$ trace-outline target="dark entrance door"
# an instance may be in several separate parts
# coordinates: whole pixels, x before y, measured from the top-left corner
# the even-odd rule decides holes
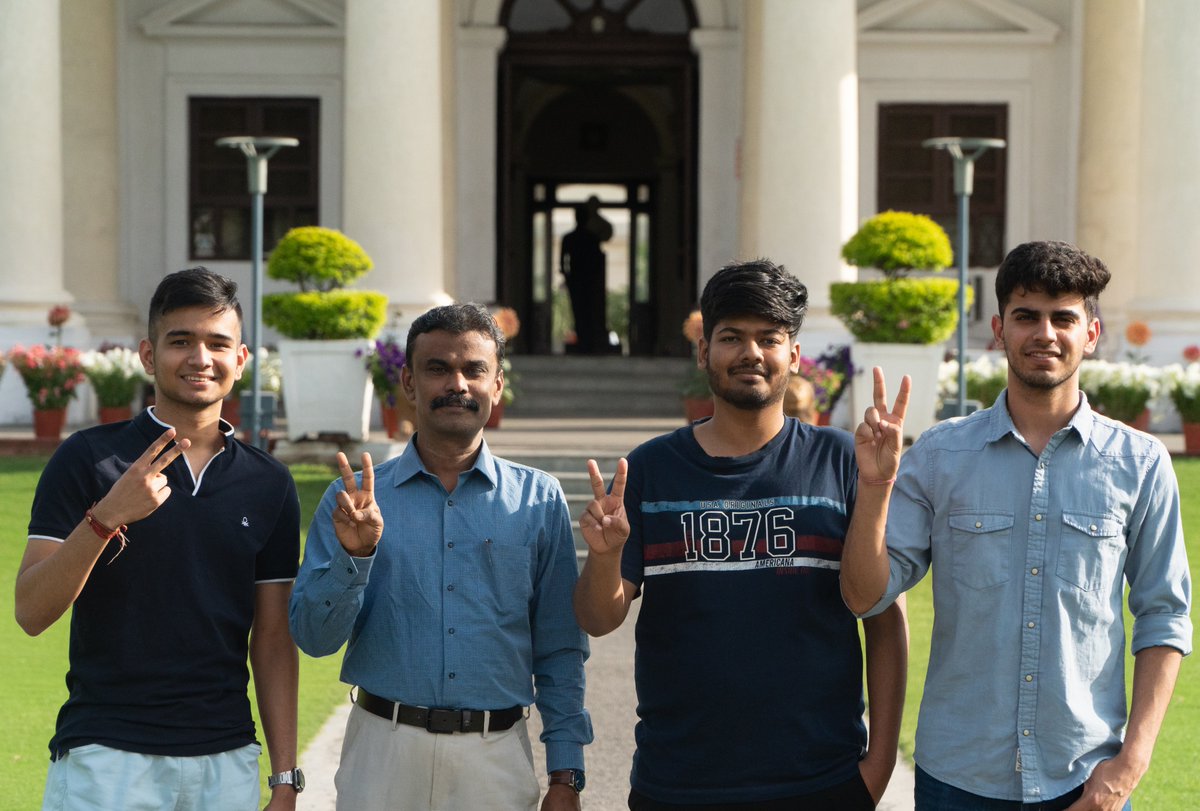
[[[499,180],[498,220],[499,252],[497,288],[501,299],[519,310],[524,325],[519,340],[523,351],[542,354],[572,351],[571,336],[564,328],[573,311],[562,271],[561,241],[575,226],[575,206],[595,197],[594,208],[612,228],[612,237],[602,240],[608,301],[606,330],[616,333],[617,345],[600,349],[639,355],[686,355],[691,349],[678,330],[695,299],[695,189],[696,69],[685,31],[695,23],[690,4],[664,0],[618,4],[575,1],[554,5],[555,9],[576,9],[574,18],[558,30],[513,31],[512,20],[521,10],[519,1],[508,3],[502,16],[511,33],[500,63]],[[630,29],[631,13],[643,6],[679,7],[681,33],[652,33]]]

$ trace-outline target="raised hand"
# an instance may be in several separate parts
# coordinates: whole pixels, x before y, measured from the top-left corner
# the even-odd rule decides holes
[[[620,458],[610,492],[605,492],[604,480],[594,459],[588,459],[588,472],[594,498],[586,507],[579,519],[580,528],[591,553],[605,554],[620,550],[630,535],[630,528],[624,507],[624,497],[628,468],[627,460]]]
[[[898,469],[903,440],[903,420],[906,412],[911,386],[911,378],[906,375],[902,378],[899,392],[890,412],[887,408],[886,386],[882,369],[874,366],[874,405],[865,410],[864,419],[855,432],[855,449],[860,478],[867,483],[884,483],[894,479]]]
[[[140,457],[135,460],[92,511],[96,519],[108,527],[117,527],[143,519],[152,513],[168,499],[172,492],[163,471],[191,445],[189,439],[181,439],[173,448],[163,451],[176,435],[175,428],[170,428],[157,438]]]
[[[331,515],[335,534],[344,549],[351,555],[357,557],[367,557],[373,553],[382,535],[384,525],[382,517],[373,497],[374,477],[371,456],[365,451],[362,455],[362,471],[361,486],[356,483],[354,473],[344,453],[339,452],[337,456],[338,468],[345,488],[336,495],[337,504]]]

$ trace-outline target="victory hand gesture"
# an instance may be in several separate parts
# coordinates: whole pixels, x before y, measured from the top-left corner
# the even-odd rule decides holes
[[[591,553],[607,554],[621,549],[629,536],[630,528],[624,507],[624,492],[627,478],[628,466],[626,459],[620,458],[610,492],[605,493],[604,480],[594,459],[588,459],[588,472],[594,498],[586,507],[579,520],[580,529]]]
[[[855,448],[860,480],[869,483],[890,483],[895,477],[898,469],[903,439],[902,429],[911,387],[911,379],[906,374],[902,379],[899,392],[891,411],[887,410],[886,386],[882,369],[874,366],[874,405],[865,411],[864,420],[855,431]]]
[[[373,498],[374,478],[371,456],[365,451],[362,455],[362,470],[361,487],[356,482],[354,473],[344,453],[339,452],[337,456],[338,466],[345,489],[336,494],[337,504],[331,515],[336,536],[344,549],[351,555],[357,557],[367,557],[373,553],[381,537],[384,526],[382,516]]]
[[[172,492],[163,471],[191,445],[189,439],[182,439],[170,450],[163,451],[176,435],[175,428],[170,428],[162,433],[139,458],[134,461],[92,511],[96,519],[108,527],[117,527],[143,519],[152,513],[168,499]]]

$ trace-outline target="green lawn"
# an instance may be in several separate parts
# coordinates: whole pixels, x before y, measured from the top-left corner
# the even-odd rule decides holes
[[[4,718],[5,733],[0,744],[0,795],[6,808],[39,808],[48,760],[47,743],[53,731],[57,712],[66,697],[64,678],[67,658],[68,624],[64,619],[35,639],[25,635],[13,619],[12,581],[22,556],[32,494],[45,459],[32,458],[0,459],[0,525],[4,541],[0,545],[0,572],[4,572],[4,617],[0,624],[0,670],[5,688],[0,697],[0,717]],[[341,655],[315,659],[301,655],[299,718],[300,747],[314,736],[336,702],[345,699],[347,687],[338,681]],[[302,535],[323,492],[336,473],[329,467],[303,465],[292,468],[301,499]],[[268,760],[264,756],[260,764],[265,783]]]
[[[1185,659],[1150,769],[1134,795],[1136,811],[1174,811],[1195,806],[1200,795],[1200,772],[1195,765],[1200,758],[1200,676],[1196,669],[1196,661]],[[907,696],[901,734],[901,748],[911,761],[918,709],[923,691],[929,653],[929,642],[933,618],[931,587],[928,575],[909,595],[908,602],[911,642]],[[1177,459],[1174,464],[1183,500],[1183,517],[1193,583],[1200,581],[1200,459]],[[1129,656],[1127,662],[1127,687],[1132,678],[1133,658]],[[1126,612],[1127,638],[1131,635],[1129,616]]]
[[[39,805],[47,762],[47,744],[59,706],[65,698],[64,676],[66,659],[67,622],[61,622],[36,639],[28,638],[11,619],[0,621],[0,668],[6,689],[0,695],[0,708],[6,732],[0,746],[0,793],[7,807],[27,808]],[[1150,769],[1136,795],[1138,811],[1163,811],[1192,807],[1200,793],[1200,774],[1194,765],[1200,758],[1200,679],[1190,659],[1185,664]],[[0,523],[5,541],[0,546],[0,570],[15,574],[22,552],[32,494],[43,459],[0,459]],[[340,655],[317,660],[301,655],[300,746],[311,739],[336,702],[344,700],[347,688],[338,681]],[[907,702],[901,746],[911,756],[917,713],[924,683],[932,615],[929,577],[909,595],[909,610],[912,639]],[[1184,519],[1194,580],[1200,567],[1200,459],[1176,461],[1175,465],[1184,499]],[[333,477],[333,470],[317,466],[297,466],[292,469],[300,491],[304,529],[326,485]],[[12,618],[12,590],[7,588],[4,599],[8,617]]]

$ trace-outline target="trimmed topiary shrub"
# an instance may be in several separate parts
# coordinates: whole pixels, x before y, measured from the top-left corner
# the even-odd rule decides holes
[[[371,338],[378,334],[386,320],[387,296],[377,292],[339,289],[358,279],[372,268],[372,260],[355,241],[336,230],[313,226],[291,229],[280,241],[270,256],[267,272],[271,278],[295,282],[302,290],[298,293],[276,293],[263,297],[263,321],[287,338],[305,340],[331,340]]]
[[[905,271],[916,269],[940,271],[951,264],[954,258],[948,235],[941,226],[925,215],[890,210],[871,217],[843,247],[842,255],[848,264],[859,267],[868,267],[880,269],[889,279],[897,277]]]
[[[912,279],[911,278],[850,283],[835,283],[830,286],[831,310],[846,326],[857,340],[866,342],[930,344],[944,342],[954,331],[958,322],[956,301],[958,285],[956,280],[932,278]],[[967,288],[968,307],[973,299],[973,290]]]
[[[859,342],[926,344],[941,343],[953,333],[958,324],[957,299],[958,284],[957,280],[934,278],[907,279],[902,275],[909,270],[940,271],[954,261],[948,237],[942,227],[927,216],[905,212],[887,211],[870,218],[842,248],[843,258],[851,265],[877,268],[885,274],[885,280],[835,283],[830,287],[831,310]],[[973,299],[973,289],[966,290],[968,306]]]
[[[387,296],[379,292],[350,290],[333,290],[326,292],[277,293],[263,296],[263,320],[287,338],[303,340],[336,340],[374,337],[386,321]]]

